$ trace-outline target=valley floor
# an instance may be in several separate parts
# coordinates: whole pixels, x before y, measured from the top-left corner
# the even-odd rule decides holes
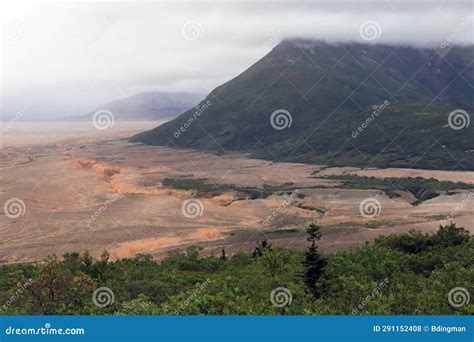
[[[124,138],[135,132],[131,130],[100,131],[68,137],[49,133],[35,144],[30,132],[24,136],[29,142],[3,144],[0,154],[0,200],[2,204],[15,197],[25,203],[23,215],[12,219],[4,211],[0,217],[0,263],[14,263],[40,260],[49,254],[88,250],[96,257],[104,250],[108,250],[114,259],[133,256],[138,253],[149,253],[160,259],[171,250],[198,243],[204,247],[203,253],[218,255],[224,246],[230,255],[238,250],[252,251],[257,241],[268,239],[281,246],[300,249],[307,245],[304,229],[310,221],[317,221],[323,228],[322,250],[326,252],[349,248],[374,240],[377,235],[411,230],[435,231],[448,214],[455,212],[452,221],[474,233],[474,202],[468,190],[457,190],[423,202],[416,206],[412,206],[413,194],[401,191],[399,197],[390,197],[383,191],[375,189],[342,189],[340,180],[315,178],[313,174],[326,175],[354,174],[378,177],[420,177],[474,184],[474,172],[394,169],[361,170],[354,168],[322,168],[316,165],[272,162],[247,158],[243,155],[217,156],[213,154],[128,143]],[[164,181],[177,180],[201,180],[226,190],[216,194],[189,189],[165,186]],[[376,217],[362,217],[358,206],[368,198],[375,198],[380,204],[380,212]],[[274,191],[269,196],[252,199],[242,196],[240,189],[261,189],[270,187],[289,191]],[[199,202],[197,218],[183,214],[183,202],[197,196]]]

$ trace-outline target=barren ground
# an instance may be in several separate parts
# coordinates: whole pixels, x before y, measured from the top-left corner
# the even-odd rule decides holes
[[[46,132],[31,124],[27,130],[21,127],[3,136],[0,157],[0,202],[4,203],[11,198],[20,198],[25,204],[26,211],[19,218],[10,218],[2,211],[0,217],[0,263],[24,262],[42,259],[48,254],[88,250],[95,256],[106,248],[113,258],[129,257],[139,253],[149,253],[160,259],[170,250],[196,243],[202,244],[206,253],[218,254],[224,245],[228,253],[253,249],[257,240],[267,238],[283,246],[301,248],[307,245],[303,228],[313,220],[323,226],[322,250],[327,251],[345,249],[371,241],[378,235],[415,229],[429,231],[436,230],[441,221],[452,211],[457,211],[453,221],[473,232],[474,201],[465,201],[468,191],[460,191],[452,195],[443,195],[416,206],[411,206],[409,194],[391,199],[379,190],[351,190],[331,188],[338,181],[316,179],[309,177],[319,166],[290,163],[280,163],[251,159],[242,155],[217,156],[213,154],[128,143],[122,139],[136,132],[153,127],[156,123],[121,123],[121,127],[105,131],[87,129],[63,132],[65,127],[49,128]],[[186,217],[182,211],[183,201],[195,197],[195,192],[167,188],[162,185],[164,178],[206,178],[215,183],[260,187],[264,185],[280,185],[291,182],[304,196],[287,205],[285,194],[273,195],[264,199],[239,199],[235,192],[230,191],[220,196],[199,198],[202,204],[202,215],[194,218]],[[474,172],[460,172],[396,169],[376,170],[363,170],[352,168],[331,168],[322,170],[322,174],[339,174],[347,172],[378,177],[421,177],[474,183]],[[365,198],[376,198],[381,204],[381,214],[374,218],[365,218],[360,215],[359,205]],[[276,213],[269,224],[263,224],[272,213]]]

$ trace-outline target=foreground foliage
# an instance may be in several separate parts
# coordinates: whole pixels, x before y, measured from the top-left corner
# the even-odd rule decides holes
[[[340,252],[324,255],[320,255],[314,242],[320,238],[319,226],[311,225],[308,229],[310,245],[306,252],[296,251],[279,247],[267,241],[259,243],[253,254],[240,253],[228,257],[224,250],[219,257],[199,256],[199,246],[190,246],[185,253],[172,253],[159,264],[148,255],[139,255],[132,259],[110,261],[106,252],[97,261],[88,254],[68,253],[60,260],[54,256],[48,257],[44,263],[3,266],[0,271],[0,314],[54,314],[185,315],[263,315],[284,314],[288,315],[337,314],[473,314],[473,303],[455,307],[449,304],[448,294],[452,288],[462,287],[472,294],[474,281],[474,247],[472,238],[467,231],[452,224],[431,235],[415,232],[378,238],[374,244],[367,244],[349,252]],[[114,301],[103,308],[93,304],[93,291],[100,287],[108,287],[113,293]],[[272,290],[285,287],[289,294],[283,307],[276,307],[270,299]]]

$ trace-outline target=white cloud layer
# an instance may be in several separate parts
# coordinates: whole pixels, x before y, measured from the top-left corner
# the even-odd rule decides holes
[[[206,92],[240,73],[263,56],[284,37],[302,37],[338,41],[363,41],[360,35],[360,25],[367,21],[375,21],[380,27],[380,36],[371,43],[401,43],[420,46],[434,46],[456,33],[454,44],[473,44],[472,1],[424,1],[396,0],[364,1],[218,1],[200,1],[43,3],[37,2],[18,5],[18,2],[4,2],[0,10],[2,14],[2,94],[5,101],[27,96],[52,98],[54,93],[63,93],[65,98],[78,96],[75,101],[81,102],[81,96],[93,102],[135,93],[144,90],[183,91]]]

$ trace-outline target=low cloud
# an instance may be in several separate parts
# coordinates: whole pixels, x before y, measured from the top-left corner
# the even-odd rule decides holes
[[[355,1],[270,1],[208,2],[195,1],[68,3],[36,3],[16,8],[2,8],[2,26],[14,33],[13,39],[3,36],[2,59],[2,94],[4,100],[17,99],[27,92],[31,97],[40,88],[44,98],[54,97],[55,88],[78,89],[78,96],[88,97],[85,88],[91,88],[98,100],[124,96],[146,90],[207,92],[243,71],[271,50],[272,46],[285,37],[300,37],[325,40],[330,42],[349,41],[364,41],[360,33],[360,26],[366,21],[376,22],[380,28],[379,36],[369,43],[405,44],[423,47],[438,45],[456,32],[454,44],[472,44],[472,21],[462,29],[458,29],[473,11],[471,1],[411,1],[405,0]],[[188,22],[198,23],[198,37],[187,37],[183,29]]]

